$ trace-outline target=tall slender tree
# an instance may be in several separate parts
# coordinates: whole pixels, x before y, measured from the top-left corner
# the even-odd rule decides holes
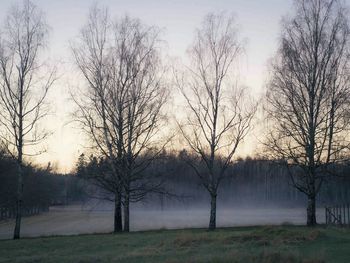
[[[249,131],[252,119],[256,110],[256,106],[248,102],[245,97],[245,90],[237,87],[234,82],[235,68],[242,50],[242,46],[237,36],[237,30],[232,16],[210,14],[205,17],[201,28],[197,30],[194,42],[189,51],[192,64],[184,74],[177,74],[176,82],[187,103],[188,108],[186,121],[179,125],[182,134],[187,144],[198,157],[197,163],[190,160],[189,164],[200,178],[203,185],[210,195],[211,202],[209,229],[216,229],[216,207],[218,190],[220,183],[225,175],[226,169],[232,161],[237,149]]]
[[[124,205],[124,230],[129,232],[129,202],[142,200],[146,194],[158,190],[160,185],[147,179],[149,175],[144,170],[159,156],[164,146],[160,139],[160,125],[164,117],[162,110],[167,97],[167,92],[163,84],[160,56],[158,46],[159,40],[157,28],[144,25],[138,20],[126,16],[112,23],[109,18],[106,10],[102,10],[95,6],[90,12],[89,21],[83,30],[79,43],[73,49],[76,61],[88,84],[86,92],[75,98],[78,108],[77,117],[101,155],[109,162],[110,170],[107,174],[98,174],[93,178],[102,188],[111,192],[115,195],[117,221],[115,231],[121,231],[121,205]]]
[[[37,154],[40,152],[34,152],[33,147],[37,145],[47,137],[48,133],[39,128],[38,123],[48,114],[48,109],[45,100],[47,93],[55,78],[55,70],[46,71],[43,62],[39,60],[45,46],[48,33],[48,28],[43,14],[32,2],[25,0],[22,6],[13,6],[8,15],[0,39],[0,121],[2,125],[0,134],[2,142],[10,154],[16,159],[18,170],[16,218],[16,222],[14,232],[14,239],[20,238],[21,217],[22,213],[23,193],[23,156]]]
[[[145,171],[154,160],[158,158],[168,140],[162,140],[160,125],[164,124],[165,116],[163,109],[168,96],[168,92],[164,85],[162,66],[159,47],[159,32],[157,28],[144,25],[137,19],[133,19],[126,16],[114,24],[114,33],[115,39],[111,56],[112,60],[111,75],[112,84],[111,89],[111,103],[116,106],[109,115],[118,135],[117,144],[118,154],[118,170],[123,182],[124,231],[129,231],[129,202],[142,200],[148,193],[162,190],[161,183],[154,180],[148,180],[150,175]]]
[[[109,89],[111,81],[111,78],[109,73],[111,45],[109,41],[111,36],[111,27],[109,15],[107,9],[101,9],[94,5],[90,11],[86,25],[81,29],[79,39],[72,47],[73,52],[76,63],[86,81],[87,85],[85,89],[79,94],[74,94],[73,98],[78,108],[76,116],[82,127],[91,140],[91,142],[105,158],[108,162],[110,167],[110,171],[101,173],[95,180],[100,187],[113,194],[114,200],[114,232],[118,232],[122,231],[122,200],[121,196],[122,192],[121,180],[116,167],[116,160],[118,154],[116,150],[116,135],[113,131],[113,127],[108,118],[108,107],[114,105],[109,105],[110,95]]]
[[[273,63],[271,80],[268,86],[266,107],[271,128],[266,145],[271,151],[272,157],[283,161],[289,168],[293,185],[307,196],[308,200],[307,211],[307,226],[316,226],[316,198],[325,177],[336,163],[344,161],[348,155],[349,145],[348,133],[349,129],[348,115],[350,87],[349,56],[349,28],[346,10],[341,1],[333,0],[297,0],[294,5],[295,9],[295,16],[284,19],[279,50]]]

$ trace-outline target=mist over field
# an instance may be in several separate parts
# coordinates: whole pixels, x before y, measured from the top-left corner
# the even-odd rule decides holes
[[[238,162],[228,170],[233,175],[225,178],[219,191],[217,211],[217,227],[225,227],[259,225],[279,225],[283,224],[305,225],[306,221],[306,210],[305,206],[307,202],[305,196],[290,185],[290,179],[283,169],[275,169],[269,162],[262,160],[246,159]],[[22,223],[22,237],[34,237],[56,235],[72,235],[94,233],[109,233],[114,231],[114,202],[88,197],[100,193],[92,190],[88,191],[90,184],[84,180],[74,177],[55,176],[50,178],[50,191],[37,187],[44,184],[40,181],[28,181],[28,186],[26,194],[28,200],[46,205],[45,201],[47,197],[53,201],[48,211],[35,215],[24,217]],[[130,231],[166,229],[199,228],[206,228],[209,220],[210,198],[198,179],[189,168],[176,158],[170,158],[162,163],[160,170],[164,174],[165,186],[170,194],[152,194],[140,202],[130,204]],[[324,205],[344,203],[350,198],[349,181],[341,179],[327,183],[319,195],[316,215],[319,224],[323,224],[325,220],[325,214]],[[0,239],[11,239],[14,224],[14,219],[6,219],[0,222]],[[43,174],[34,178],[44,179],[46,175]],[[41,199],[34,199],[35,195]]]
[[[58,235],[72,235],[94,233],[109,233],[113,231],[113,207],[107,204],[97,206],[95,205],[75,205],[50,207],[50,212],[34,216],[23,218],[22,233],[22,237],[32,237]],[[166,229],[199,228],[206,228],[208,224],[208,207],[204,204],[201,206],[179,206],[173,209],[156,207],[147,204],[143,206],[139,204],[137,208],[131,210],[131,214],[130,231]],[[286,224],[305,225],[306,210],[302,207],[298,208],[284,208],[276,206],[265,207],[261,206],[253,207],[241,207],[237,206],[233,207],[221,206],[219,203],[217,213],[217,223],[218,227],[248,226],[259,225],[277,225]],[[11,238],[14,221],[0,222],[0,239],[7,239]],[[324,209],[320,207],[317,211],[317,215],[319,223],[324,223]]]

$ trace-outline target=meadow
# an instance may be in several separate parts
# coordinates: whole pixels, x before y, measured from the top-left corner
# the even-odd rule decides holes
[[[34,238],[26,238],[19,240],[0,240],[0,263],[6,263],[25,262],[29,263],[40,262],[50,263],[69,262],[91,263],[96,262],[166,262],[170,263],[185,262],[248,262],[272,263],[276,262],[293,263],[321,263],[325,262],[338,263],[345,263],[350,262],[350,229],[343,228],[323,227],[310,228],[299,226],[265,226],[261,227],[248,227],[222,228],[209,232],[203,229],[165,230],[136,232],[116,234],[99,234]]]

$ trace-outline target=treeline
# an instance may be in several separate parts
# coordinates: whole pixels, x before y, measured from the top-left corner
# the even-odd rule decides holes
[[[297,190],[292,184],[290,176],[285,165],[279,164],[278,162],[260,158],[245,157],[247,158],[241,158],[230,164],[224,177],[218,200],[220,205],[225,207],[246,206],[303,206],[307,200],[304,194]],[[157,193],[150,193],[142,205],[162,209],[168,209],[182,207],[198,207],[201,205],[207,205],[209,197],[208,193],[203,189],[200,180],[189,166],[188,163],[190,158],[192,163],[196,161],[196,157],[185,150],[177,152],[168,152],[164,151],[152,164],[146,171],[148,180],[153,180],[157,183],[162,182],[162,190]],[[319,206],[350,202],[350,164],[345,164],[337,169],[342,171],[335,176],[330,175],[325,178],[323,186],[318,196]],[[98,173],[102,173],[104,169],[108,169],[104,159],[97,158],[92,155],[88,157],[83,154],[79,158],[77,165],[77,177],[89,180],[93,185],[95,179],[98,178]],[[90,195],[99,198],[112,199],[112,196],[107,197],[100,194],[105,192],[103,188],[94,187],[87,191]]]
[[[49,165],[45,168],[36,167],[31,164],[26,164],[23,166],[24,182],[25,186],[23,193],[23,215],[33,215],[48,211],[50,205],[61,205],[70,203],[75,201],[82,200],[82,190],[76,177],[68,175],[63,175],[53,172]],[[16,214],[17,172],[18,168],[14,159],[3,154],[0,157],[0,220],[11,218],[15,218]]]
[[[305,196],[292,186],[286,167],[270,160],[249,157],[240,158],[229,166],[223,180],[220,196],[218,200],[219,206],[225,207],[246,206],[303,206],[306,200]],[[45,168],[35,167],[30,164],[26,164],[24,174],[25,184],[23,210],[24,215],[32,215],[47,211],[50,205],[65,205],[77,202],[83,202],[90,198],[103,198],[107,200],[112,197],[102,188],[95,184],[94,180],[101,173],[105,173],[108,167],[104,159],[82,154],[79,158],[75,174],[65,175],[53,172],[49,165]],[[149,194],[142,206],[149,206],[156,209],[168,209],[188,207],[199,207],[206,204],[209,198],[208,194],[203,188],[200,180],[194,173],[187,163],[189,158],[194,163],[196,157],[183,149],[182,151],[162,152],[157,159],[143,172],[147,174],[148,180],[153,180],[155,184],[162,184],[162,191]],[[16,164],[9,156],[1,155],[0,160],[0,220],[14,217],[16,204]],[[350,202],[350,178],[349,174],[350,166],[345,165],[337,169],[342,171],[337,177],[331,176],[325,182],[318,196],[319,206]]]

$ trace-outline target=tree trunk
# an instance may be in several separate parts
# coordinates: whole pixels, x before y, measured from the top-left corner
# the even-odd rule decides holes
[[[211,194],[211,206],[210,215],[209,230],[215,230],[216,228],[216,202],[217,194],[215,193],[216,194]]]
[[[20,237],[21,219],[22,215],[22,211],[23,193],[23,176],[22,165],[20,162],[18,165],[18,174],[17,191],[16,210],[16,217],[14,233],[14,239],[19,239]]]
[[[307,226],[315,226],[317,224],[316,219],[316,200],[315,195],[311,195],[309,196],[308,197],[307,217]]]
[[[121,232],[122,230],[122,215],[121,208],[122,210],[121,203],[121,199],[120,194],[116,194],[115,197],[115,203],[114,220],[114,233]]]
[[[125,193],[124,210],[124,232],[129,232],[130,228],[130,222],[129,217],[130,219],[130,211],[129,206],[130,202],[129,193],[127,192]]]

